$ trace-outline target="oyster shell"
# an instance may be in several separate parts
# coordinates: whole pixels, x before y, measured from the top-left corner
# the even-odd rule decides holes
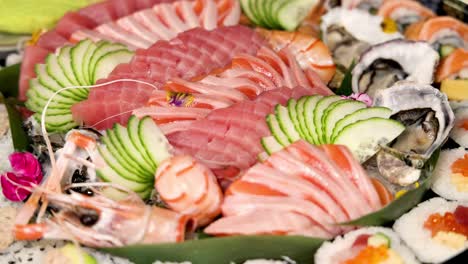
[[[350,9],[356,8],[362,10],[369,11],[367,12],[375,13],[381,5],[383,1],[384,0],[342,0],[341,3],[343,7]]]
[[[392,109],[392,114],[391,118],[400,121],[406,126],[406,130],[388,147],[384,147],[377,155],[376,159],[378,168],[381,174],[390,182],[404,186],[414,183],[420,178],[421,170],[425,162],[433,153],[438,148],[445,142],[454,124],[454,114],[445,95],[438,90],[429,85],[420,84],[406,81],[402,81],[385,90],[380,90],[376,96],[374,102],[374,106],[382,106]]]
[[[320,26],[322,33],[322,39],[332,52],[335,64],[340,65],[345,68],[349,67],[353,60],[358,58],[361,53],[371,45],[384,42],[389,40],[403,37],[400,33],[396,32],[392,33],[385,33],[382,28],[383,17],[372,15],[365,11],[357,9],[333,8],[322,17],[322,21]]]
[[[353,70],[352,85],[354,93],[366,93],[373,98],[379,90],[386,89],[399,81],[404,80],[412,81],[423,84],[428,84],[432,83],[434,73],[439,61],[439,54],[432,49],[430,45],[424,42],[418,42],[403,40],[393,40],[373,46],[363,54]]]

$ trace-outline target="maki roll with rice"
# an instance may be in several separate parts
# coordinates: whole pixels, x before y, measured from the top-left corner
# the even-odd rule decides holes
[[[455,117],[455,121],[454,126],[449,135],[456,143],[465,148],[468,148],[468,107],[458,107],[454,112]]]
[[[404,32],[407,27],[412,24],[426,19],[432,17],[436,16],[433,11],[429,9],[420,3],[416,1],[410,0],[386,0],[380,7],[377,14],[381,16],[394,21],[398,26],[400,32]]]
[[[397,234],[388,228],[378,227],[369,227],[353,231],[342,236],[338,236],[333,242],[325,242],[318,250],[315,255],[315,263],[324,264],[340,264],[344,263],[349,264],[359,263],[378,264],[391,263],[400,264],[406,264],[419,263],[411,252],[406,246],[402,244],[400,239]]]
[[[406,244],[410,247],[420,261],[427,263],[439,263],[447,261],[462,252],[468,248],[468,203],[450,202],[438,197],[429,200],[420,204],[409,212],[398,219],[394,224],[393,228]]]
[[[468,202],[468,152],[463,148],[459,148],[457,149],[447,150],[441,152],[437,165],[434,171],[434,181],[432,186],[432,190],[439,195],[447,199],[460,201],[463,202]]]

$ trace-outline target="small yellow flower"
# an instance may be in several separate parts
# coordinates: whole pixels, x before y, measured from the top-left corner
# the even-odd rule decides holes
[[[44,29],[39,29],[41,30],[36,30],[36,31],[32,33],[31,37],[32,38],[27,41],[27,45],[35,45],[39,39],[42,34],[46,32],[46,30]]]

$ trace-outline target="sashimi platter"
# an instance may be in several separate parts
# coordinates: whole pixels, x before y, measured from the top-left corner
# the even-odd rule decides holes
[[[311,0],[0,0],[0,263],[119,264],[367,264],[468,263],[468,48],[467,1],[359,0],[326,1]]]

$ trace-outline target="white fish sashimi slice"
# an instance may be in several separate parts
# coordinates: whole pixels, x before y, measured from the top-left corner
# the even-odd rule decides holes
[[[167,4],[162,4],[154,6],[153,9],[159,17],[161,17],[164,21],[173,31],[177,33],[187,31],[189,28],[190,30],[189,26],[180,19],[173,5],[171,4],[165,3]]]
[[[138,20],[135,16],[126,16],[116,21],[117,24],[126,30],[133,33],[142,38],[148,41],[153,43],[161,39],[158,35],[154,33],[147,28],[141,23]]]
[[[185,120],[190,119],[196,120],[204,117],[212,111],[209,109],[198,108],[176,107],[143,107],[133,111],[133,114],[138,117],[151,116],[154,120],[162,119],[160,120],[169,119],[181,119]]]
[[[117,40],[116,39],[106,35],[100,33],[93,30],[83,29],[73,33],[70,38],[71,39],[74,41],[79,41],[89,38],[87,39],[91,39],[94,42],[96,42],[100,40],[108,40],[113,42],[117,42]]]
[[[124,29],[114,22],[111,22],[100,25],[95,30],[103,34],[119,40],[120,42],[127,43],[133,46],[140,48],[146,48],[150,47],[153,43],[144,39],[141,38]]]
[[[171,83],[176,83],[177,85],[187,87],[188,89],[197,93],[210,95],[217,96],[231,100],[235,102],[243,101],[249,98],[241,92],[237,90],[224,86],[209,85],[207,84],[192,82],[186,81],[178,78],[174,78]]]
[[[134,14],[137,20],[138,20],[147,27],[154,33],[158,35],[161,39],[166,40],[173,39],[177,34],[177,32],[174,32],[167,27],[159,18],[156,13],[153,9],[147,9],[138,12]]]
[[[233,3],[233,5],[229,13],[227,14],[222,23],[224,26],[228,26],[235,25],[239,22],[241,14],[241,12],[240,1],[232,1]]]

